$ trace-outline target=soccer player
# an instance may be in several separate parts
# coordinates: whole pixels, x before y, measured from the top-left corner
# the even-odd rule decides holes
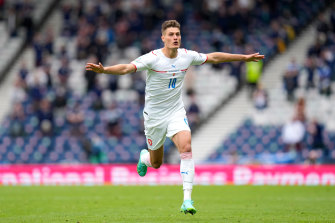
[[[140,176],[145,176],[147,171],[147,167],[159,168],[163,161],[163,145],[166,137],[170,137],[179,151],[181,160],[180,171],[183,180],[184,200],[180,210],[185,213],[195,214],[196,210],[193,205],[191,198],[195,168],[192,157],[191,140],[191,132],[188,123],[184,106],[182,99],[182,88],[184,79],[186,72],[191,65],[200,65],[206,63],[220,63],[234,61],[259,61],[265,57],[257,53],[247,55],[218,52],[204,54],[189,50],[180,48],[181,40],[180,24],[175,20],[167,20],[162,25],[162,34],[161,38],[164,44],[163,48],[154,50],[136,59],[128,64],[121,64],[105,67],[100,62],[99,64],[87,63],[86,70],[90,70],[99,73],[122,75],[139,71],[147,71],[145,95],[145,105],[143,113],[144,119],[145,133],[148,149],[141,150],[139,160],[137,166],[137,171]]]

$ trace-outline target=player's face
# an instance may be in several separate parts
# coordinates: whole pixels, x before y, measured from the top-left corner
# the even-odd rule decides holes
[[[162,37],[161,37],[163,42],[164,42],[165,47],[173,49],[177,49],[180,47],[181,41],[181,36],[179,28],[175,27],[168,27],[163,33]]]

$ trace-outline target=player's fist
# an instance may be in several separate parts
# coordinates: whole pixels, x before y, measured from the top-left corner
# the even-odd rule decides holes
[[[104,73],[104,69],[103,65],[99,62],[99,64],[89,63],[87,63],[85,68],[87,69],[85,70],[92,71],[93,71],[97,73]]]

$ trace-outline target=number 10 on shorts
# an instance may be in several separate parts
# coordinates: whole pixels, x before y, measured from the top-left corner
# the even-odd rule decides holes
[[[174,89],[176,84],[177,78],[172,78],[174,79],[170,79],[168,88],[170,89],[170,88]]]

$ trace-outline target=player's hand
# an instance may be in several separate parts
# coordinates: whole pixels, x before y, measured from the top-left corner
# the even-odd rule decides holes
[[[263,59],[266,57],[263,55],[258,54],[260,53],[256,53],[252,54],[246,55],[246,59],[244,60],[247,62],[251,62],[251,61],[255,62],[259,62],[258,61]]]
[[[97,73],[104,73],[104,69],[103,65],[99,62],[99,64],[87,63],[86,66],[86,70],[91,71],[93,71]]]

